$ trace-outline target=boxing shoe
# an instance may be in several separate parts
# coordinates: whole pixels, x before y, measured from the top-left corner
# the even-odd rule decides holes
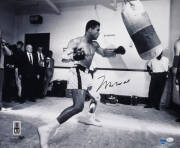
[[[92,125],[99,127],[102,127],[102,124],[100,120],[96,118],[94,112],[92,115],[91,113],[89,120],[89,124]]]

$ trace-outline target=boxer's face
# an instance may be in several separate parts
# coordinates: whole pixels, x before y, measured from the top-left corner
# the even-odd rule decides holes
[[[93,39],[93,40],[97,40],[98,37],[100,33],[99,34],[100,30],[100,26],[97,25],[94,29],[91,29],[91,35]]]

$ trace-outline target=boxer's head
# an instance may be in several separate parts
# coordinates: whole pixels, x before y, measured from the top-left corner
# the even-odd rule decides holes
[[[94,20],[91,20],[87,22],[86,26],[86,30],[85,31],[87,36],[87,33],[92,40],[96,40],[98,38],[100,29],[100,23],[99,22]]]

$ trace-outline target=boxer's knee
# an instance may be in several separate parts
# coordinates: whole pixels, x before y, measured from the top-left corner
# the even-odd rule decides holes
[[[82,112],[84,108],[84,103],[80,103],[82,104],[76,105],[74,106],[74,110],[75,114]]]
[[[97,105],[97,101],[95,99],[91,99],[89,107],[89,111],[90,113],[94,113],[96,110]]]

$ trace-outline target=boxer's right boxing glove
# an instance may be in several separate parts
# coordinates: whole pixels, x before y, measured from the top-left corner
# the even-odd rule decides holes
[[[73,59],[76,61],[84,60],[85,58],[85,54],[84,50],[81,49],[83,48],[74,48],[73,51],[74,49],[73,54]]]

